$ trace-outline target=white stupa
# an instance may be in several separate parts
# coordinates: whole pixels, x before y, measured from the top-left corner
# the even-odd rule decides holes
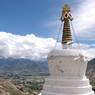
[[[85,59],[86,59],[86,57],[85,55],[81,55],[81,51],[80,50],[71,48],[72,46],[71,47],[72,42],[72,38],[70,26],[70,21],[72,21],[72,17],[70,12],[71,12],[69,7],[67,6],[69,5],[65,5],[62,12],[62,16],[61,18],[62,22],[64,21],[63,35],[62,38],[62,48],[55,48],[48,56],[48,63],[49,67],[50,75],[45,81],[44,87],[43,88],[42,95],[94,95],[94,92],[92,91],[92,87],[89,83],[89,78],[88,80],[86,76],[85,75],[86,70],[87,66],[87,62],[88,63]]]

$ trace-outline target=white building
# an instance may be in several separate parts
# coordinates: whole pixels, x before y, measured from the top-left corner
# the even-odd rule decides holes
[[[45,83],[43,88],[42,95],[94,95],[94,92],[92,91],[92,87],[89,83],[89,79],[86,78],[85,74],[87,66],[88,61],[86,59],[88,58],[84,55],[82,55],[82,53],[79,49],[75,49],[71,48],[72,46],[71,47],[72,38],[70,26],[70,21],[72,21],[72,18],[70,8],[69,9],[68,5],[65,5],[62,12],[62,16],[61,18],[62,22],[64,21],[63,35],[62,38],[62,47],[56,48],[48,55],[48,59],[49,69],[51,76],[46,79]]]

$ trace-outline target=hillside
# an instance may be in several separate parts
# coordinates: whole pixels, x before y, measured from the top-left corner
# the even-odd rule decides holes
[[[0,79],[0,95],[26,95],[24,93],[19,90],[9,81],[2,79]]]
[[[95,59],[92,60],[88,62],[87,71],[87,75],[90,80],[95,81]]]
[[[3,74],[7,74],[5,73],[11,74],[15,74],[12,76],[16,76],[15,79],[16,77],[16,81],[14,78],[15,83],[17,83],[17,85],[16,85],[11,81],[9,81],[5,79],[0,78],[0,95],[26,95],[25,92],[26,90],[26,93],[28,89],[29,90],[29,92],[30,86],[32,91],[32,86],[36,89],[35,87],[41,87],[42,90],[42,86],[44,82],[44,81],[42,82],[43,79],[34,77],[34,78],[30,76],[31,78],[31,79],[28,77],[25,75],[33,75],[31,76],[38,75],[45,75],[49,74],[48,70],[48,66],[47,61],[43,60],[45,61],[35,61],[24,59],[0,59],[0,73]],[[90,61],[89,60],[86,74],[91,81],[92,85],[95,86],[95,59],[94,59]],[[19,85],[19,83],[24,85],[25,87],[26,85],[25,91],[19,90],[21,89],[17,88],[23,85]],[[26,80],[23,80],[23,78],[20,76],[24,74],[26,78],[26,79],[29,78],[28,81]],[[36,81],[32,79],[36,79],[37,83],[34,82]],[[36,90],[34,90],[34,93],[35,93]],[[33,95],[31,94],[26,94],[29,95]],[[36,95],[36,94],[32,94],[35,95]],[[16,75],[17,73],[17,77]],[[10,76],[9,78],[11,78]],[[23,81],[22,83],[22,79]]]

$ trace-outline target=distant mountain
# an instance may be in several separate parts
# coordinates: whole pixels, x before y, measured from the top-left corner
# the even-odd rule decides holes
[[[25,59],[14,59],[8,58],[10,59],[0,59],[0,73],[7,73],[20,74],[24,74],[28,75],[29,74],[33,75],[36,74],[36,75],[43,74],[48,74],[49,73],[48,68],[48,64],[46,60],[42,61],[44,60],[40,61],[36,61]],[[91,79],[95,79],[95,59],[92,60],[88,62],[87,72],[87,76]]]
[[[90,80],[95,80],[95,59],[94,59],[88,62],[87,70],[87,73],[86,73]]]
[[[42,73],[45,74],[43,73],[48,74],[48,66],[47,61],[34,61],[26,59],[0,59],[0,73],[7,73],[22,74],[40,74]]]

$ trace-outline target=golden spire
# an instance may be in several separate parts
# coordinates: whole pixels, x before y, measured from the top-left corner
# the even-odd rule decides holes
[[[70,25],[70,21],[74,20],[73,19],[71,13],[70,7],[66,4],[65,6],[64,4],[64,7],[62,11],[61,21],[64,22],[63,30],[62,39],[62,44],[65,45],[66,43],[66,45],[70,44],[68,45],[72,44],[72,37]]]

